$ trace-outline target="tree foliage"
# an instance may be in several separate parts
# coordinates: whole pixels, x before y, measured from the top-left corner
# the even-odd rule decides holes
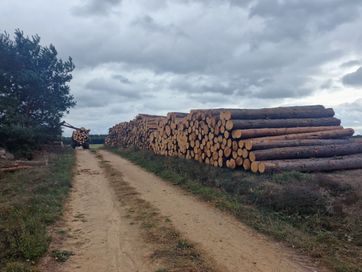
[[[58,138],[61,134],[60,119],[75,103],[74,99],[70,92],[69,82],[72,78],[71,72],[75,69],[71,58],[65,61],[59,58],[57,51],[53,45],[43,46],[40,43],[40,37],[37,35],[31,37],[25,36],[22,31],[16,30],[13,40],[6,32],[0,34],[0,144],[11,149],[20,145],[26,145],[33,147],[41,143]]]

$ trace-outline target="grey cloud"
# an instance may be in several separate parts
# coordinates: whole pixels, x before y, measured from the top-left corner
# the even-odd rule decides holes
[[[173,24],[168,24],[164,25],[155,21],[156,20],[149,15],[146,15],[141,17],[137,18],[133,21],[131,23],[132,26],[140,27],[149,32],[149,33],[156,32],[162,33],[165,34],[169,34],[177,36],[182,36],[187,37],[187,35],[178,27]]]
[[[336,115],[337,117],[341,118],[342,122],[342,124],[346,127],[351,127],[355,128],[356,134],[358,134],[362,135],[362,122],[360,117],[362,116],[362,98],[360,98],[351,103],[347,103],[341,104],[335,107]]]
[[[116,6],[122,2],[122,0],[85,0],[83,5],[79,6],[73,8],[73,13],[76,15],[86,16],[91,15],[104,16],[108,14],[114,6]]]
[[[323,89],[330,89],[333,85],[333,80],[329,79],[327,80],[322,84],[321,84],[320,88]]]
[[[345,85],[360,86],[362,86],[362,67],[360,67],[354,72],[347,74],[344,76],[343,76],[342,80]]]
[[[353,66],[360,65],[361,63],[361,61],[359,60],[352,60],[345,62],[340,65],[341,68],[347,68]]]
[[[114,75],[111,77],[118,80],[122,83],[127,84],[131,84],[131,81],[127,78],[121,75],[117,74],[118,75]]]
[[[97,78],[90,80],[84,87],[90,90],[95,91],[100,95],[105,96],[114,95],[124,97],[130,99],[136,99],[140,98],[140,90],[138,91],[128,84],[121,84],[120,82],[109,80],[111,79]]]

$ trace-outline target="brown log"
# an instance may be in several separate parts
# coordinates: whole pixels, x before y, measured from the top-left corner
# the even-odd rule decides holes
[[[302,127],[280,128],[272,128],[250,129],[241,129],[233,130],[232,133],[232,138],[235,139],[241,139],[261,137],[270,136],[274,136],[290,134],[304,133],[313,132],[343,129],[343,127],[341,126],[320,126],[316,127]]]
[[[334,113],[333,109],[326,109],[320,105],[313,105],[311,106],[306,106],[284,107],[271,108],[253,109],[228,109],[220,113],[220,118],[225,120],[238,119],[273,119],[296,118],[310,118],[333,117]]]
[[[229,161],[228,159],[228,163],[227,167],[231,169],[235,169],[236,167],[236,163],[235,159],[230,159]]]
[[[0,171],[3,172],[14,172],[20,170],[32,168],[32,166],[26,165],[17,165],[19,166],[6,167],[0,168]]]
[[[225,158],[229,158],[230,157],[232,153],[232,149],[230,147],[226,147],[224,151],[224,154]]]
[[[240,166],[239,167],[243,165],[243,158],[239,157],[234,161],[236,162],[236,166]]]
[[[244,159],[243,164],[244,171],[245,170],[250,170],[251,164],[250,160],[248,159]]]
[[[307,139],[332,139],[345,138],[349,137],[353,135],[354,131],[354,130],[349,128],[347,129],[341,129],[328,131],[324,131],[308,133],[291,134],[283,135],[278,136],[264,137],[249,139],[245,142],[245,147],[249,150],[251,150],[251,148],[255,143],[262,142],[267,142],[285,140]]]
[[[338,118],[329,117],[331,118],[314,118],[292,119],[266,119],[246,120],[242,120],[238,119],[234,120],[228,120],[226,123],[226,130],[239,129],[263,128],[278,128],[297,127],[301,127],[324,126],[339,126],[341,122]]]
[[[291,147],[275,148],[262,150],[250,151],[249,154],[249,159],[252,161],[275,160],[286,159],[292,159],[325,157],[329,157],[347,155],[362,153],[362,141],[358,142],[345,144],[314,146]]]
[[[299,146],[309,146],[320,145],[341,144],[346,144],[351,143],[354,141],[350,139],[297,139],[295,140],[281,140],[262,142],[250,142],[247,146],[249,151],[250,150],[260,150],[274,148],[288,147]]]
[[[313,172],[332,171],[337,170],[358,169],[362,168],[362,154],[358,154],[356,155],[352,155],[340,157],[326,158],[305,159],[291,160],[262,161],[258,162],[258,171],[261,173],[271,172],[290,171]]]

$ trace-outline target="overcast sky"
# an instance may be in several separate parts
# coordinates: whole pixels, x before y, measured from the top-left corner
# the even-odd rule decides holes
[[[71,84],[72,92],[78,103],[64,119],[72,124],[89,128],[95,133],[106,133],[108,128],[118,122],[131,119],[138,113],[165,114],[170,111],[188,111],[192,108],[231,107],[253,108],[289,105],[322,104],[335,109],[337,117],[341,118],[344,126],[353,128],[362,134],[362,0],[151,0],[0,0],[0,31],[14,32],[17,27],[29,35],[39,34],[44,45],[54,44],[62,58],[72,57],[76,66]]]

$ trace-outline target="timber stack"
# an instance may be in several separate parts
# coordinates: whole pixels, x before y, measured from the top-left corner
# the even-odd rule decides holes
[[[149,142],[150,138],[150,134],[157,129],[159,122],[166,118],[163,116],[144,114],[138,114],[137,117],[129,122],[122,122],[116,125],[109,129],[109,134],[105,141],[106,145],[123,147],[125,148],[134,146],[141,149],[149,149],[150,145]]]
[[[257,173],[262,173],[288,170],[305,171],[326,171],[346,169],[362,168],[362,141],[351,138],[354,132],[352,128],[342,128],[340,120],[334,117],[334,110],[320,105],[304,106],[252,109],[199,109],[191,110],[189,114],[173,112],[164,117],[159,117],[153,121],[153,128],[146,133],[140,127],[142,123],[136,123],[135,120],[117,125],[111,129],[106,144],[125,147],[133,145],[138,147],[152,150],[154,153],[167,156],[177,156],[194,160],[218,167],[238,168]]]

